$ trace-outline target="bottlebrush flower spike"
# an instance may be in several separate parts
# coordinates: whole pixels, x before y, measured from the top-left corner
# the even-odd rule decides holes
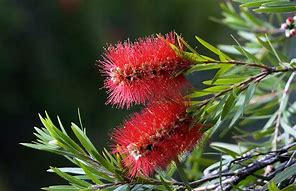
[[[114,46],[109,46],[104,56],[104,60],[100,61],[103,74],[107,76],[105,82],[105,86],[109,95],[107,102],[108,103],[122,107],[129,107],[133,104],[143,104],[155,98],[170,97],[180,93],[189,83],[182,74],[176,77],[175,76],[177,73],[189,66],[189,61],[184,59],[177,55],[170,45],[170,43],[182,50],[183,48],[177,42],[175,34],[172,32],[164,36],[150,36],[133,43],[127,41],[123,43],[119,43]]]
[[[185,151],[189,151],[193,149],[197,142],[201,139],[202,133],[201,129],[204,125],[199,124],[190,129],[189,128],[192,118],[186,114],[186,105],[183,99],[180,98],[173,100],[156,101],[152,103],[140,113],[133,115],[132,118],[124,123],[123,127],[117,129],[113,134],[112,138],[115,143],[114,148],[114,153],[119,153],[124,157],[123,162],[124,166],[128,169],[128,172],[131,177],[140,176],[138,175],[150,176],[157,168],[164,168],[173,160]]]

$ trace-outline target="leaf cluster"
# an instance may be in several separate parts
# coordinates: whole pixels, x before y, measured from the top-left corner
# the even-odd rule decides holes
[[[278,13],[295,12],[296,10],[296,3],[295,1],[287,0],[235,0],[233,1],[243,3],[239,6],[243,7],[252,8],[255,12],[270,13]]]

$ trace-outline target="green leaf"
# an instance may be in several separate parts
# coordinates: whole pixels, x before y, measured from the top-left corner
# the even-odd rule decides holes
[[[204,46],[211,51],[219,56],[221,56],[226,59],[228,60],[232,60],[231,59],[228,55],[225,54],[215,47],[202,39],[196,36],[196,39]]]
[[[181,179],[185,185],[188,190],[189,191],[191,191],[192,190],[189,184],[189,182],[185,172],[182,165],[179,160],[177,157],[177,159],[173,161],[175,162],[177,169],[178,173]]]
[[[101,163],[100,164],[104,166],[104,167],[112,172],[114,171],[114,167],[102,156],[101,156],[91,142],[88,138],[84,133],[76,124],[72,123],[72,125],[71,127],[74,133],[79,140],[80,142],[84,147],[90,154],[92,156],[97,160]]]
[[[291,1],[287,0],[276,0],[268,2],[262,4],[262,7],[283,7],[292,6],[296,6],[296,2],[294,2],[290,0]]]
[[[71,126],[72,130],[80,142],[83,146],[90,154],[96,152],[94,153],[98,153],[98,152],[91,142],[84,133],[76,124],[72,123],[71,122]]]
[[[287,123],[287,121],[283,120],[281,120],[280,123],[282,127],[285,131],[286,132],[295,138],[296,138],[296,130]]]
[[[231,58],[225,54],[220,50],[210,44],[202,39],[196,36],[196,38],[201,44],[214,53],[218,55],[222,62],[227,60],[231,60]],[[221,68],[216,74],[212,80],[212,82],[214,82],[222,75],[228,71],[229,71],[229,69],[234,65],[226,64],[220,64],[218,65],[222,67]]]
[[[247,58],[251,61],[258,63],[260,63],[260,60],[256,58],[256,57],[241,46],[234,46],[236,50],[238,50],[241,54],[246,56],[246,58]]]
[[[72,174],[85,175],[85,174],[82,168],[72,167],[61,167],[63,168],[58,168],[59,170],[63,172]],[[47,172],[55,172],[51,169],[48,169]]]
[[[184,51],[182,56],[186,59],[190,60],[192,63],[200,64],[202,61],[205,61],[205,57],[204,59],[201,55],[189,52],[186,52]]]
[[[234,159],[237,155],[238,156],[247,150],[247,148],[245,148],[245,147],[232,144],[220,142],[213,142],[209,145],[213,148],[217,150],[227,154],[233,157]]]
[[[208,85],[231,85],[239,83],[245,80],[248,77],[243,77],[233,76],[229,77],[231,76],[227,76],[227,78],[222,78],[218,79],[214,82],[211,81],[213,80],[208,80],[203,82],[203,84]]]
[[[237,96],[235,92],[233,91],[229,94],[228,98],[225,103],[222,111],[221,117],[222,121],[231,110],[232,110],[236,100]]]
[[[51,186],[44,188],[42,188],[42,190],[55,191],[76,191],[80,190],[80,189],[74,186],[68,185],[57,185],[55,186]]]
[[[260,19],[254,15],[252,14],[247,10],[243,9],[242,12],[242,16],[246,18],[246,19],[250,21],[250,23],[255,25],[259,27],[260,27],[264,26],[269,28],[273,28],[271,24],[270,26],[270,24],[265,22],[264,20]],[[255,40],[254,39],[253,37],[252,39],[248,39],[251,41]],[[253,35],[250,36],[254,36],[254,34],[253,33],[249,33]]]
[[[222,62],[227,60],[231,60],[231,58],[222,52],[217,48],[200,38],[196,36],[195,37],[201,44],[214,53],[218,55]],[[213,83],[219,78],[233,67],[233,65],[229,64],[220,64],[218,65],[222,67],[221,68],[216,74],[212,80]]]
[[[244,49],[236,38],[232,35],[231,36],[238,46],[234,46],[241,54],[246,56],[249,60],[257,60],[259,59],[255,59],[257,58],[251,54]],[[238,33],[241,37],[242,35],[244,39],[245,37],[248,41],[249,40],[248,38],[254,39],[254,37],[250,37],[249,38],[250,34],[249,32],[248,35],[246,35],[248,33],[244,32],[246,33],[242,32],[239,32],[241,33]],[[246,36],[248,36],[247,39]]]
[[[181,43],[185,45],[186,47],[187,48],[193,53],[197,56],[200,56],[198,52],[193,48],[180,36],[176,33],[175,33],[177,37],[178,40],[182,42]]]
[[[292,6],[287,6],[271,7],[259,7],[258,9],[254,9],[254,11],[258,12],[267,13],[280,13],[295,12],[296,10],[296,5],[290,5]]]
[[[274,182],[270,182],[268,186],[268,190],[271,191],[280,191],[280,189],[278,188]]]
[[[256,0],[258,1],[253,1],[246,3],[245,3],[239,6],[242,7],[248,7],[249,8],[261,6],[263,3],[268,2],[271,0]]]
[[[113,164],[118,165],[118,162],[115,157],[111,155],[111,154],[108,150],[104,148],[103,151],[104,156],[107,156],[104,158],[108,158]]]
[[[128,191],[129,189],[129,185],[128,184],[124,184],[124,185],[119,186],[115,189],[112,191]]]
[[[91,184],[85,181],[79,179],[75,177],[63,172],[57,168],[53,167],[50,167],[54,172],[60,176],[74,185],[75,185],[81,188],[86,188],[90,186],[91,186]]]
[[[171,178],[175,173],[177,169],[175,164],[173,161],[168,167],[167,169],[166,176],[167,177]]]
[[[204,92],[218,93],[222,91],[231,88],[228,86],[224,86],[220,85],[218,86],[214,86],[201,90]]]
[[[210,70],[217,69],[221,68],[221,66],[217,64],[197,64],[193,66],[188,70],[187,69],[186,74],[189,74],[193,72],[201,71],[205,71]]]
[[[47,113],[46,112],[46,117],[48,118],[44,118],[40,115],[39,114],[40,119],[44,126],[48,131],[52,137],[56,140],[57,140],[57,144],[62,147],[64,147],[70,150],[74,153],[81,152],[79,153],[84,153],[83,149],[77,144],[68,136],[61,131],[57,128],[54,125],[50,119]]]
[[[162,183],[166,189],[168,191],[173,191],[173,190],[168,183],[164,180],[162,176],[160,176],[160,179]]]
[[[217,120],[221,118],[220,117],[218,118],[219,114],[221,113],[221,109],[225,103],[228,97],[228,95],[226,95],[220,100],[219,101],[217,105],[217,103],[213,104],[212,105],[212,110],[211,108],[209,112],[208,110],[207,118],[206,120],[207,122],[215,124]]]
[[[225,52],[226,52],[237,55],[242,55],[242,53],[237,50],[233,45],[219,45],[219,48]],[[257,53],[259,49],[258,47],[242,47],[251,54],[253,55]]]
[[[270,51],[272,51],[272,50],[268,42],[266,42],[258,36],[256,38],[259,44],[265,48]]]
[[[244,110],[244,108],[243,107],[239,107],[238,110],[237,110],[232,118],[232,119],[229,125],[229,128],[233,127],[233,126],[238,120],[242,115]]]
[[[77,111],[78,115],[79,123],[82,129],[83,129],[83,125],[81,117],[80,109],[78,107]]]
[[[62,131],[66,136],[67,134],[66,130],[65,130],[63,125],[58,115],[57,118],[57,119],[60,127]]]
[[[266,33],[265,35],[266,39],[272,51],[276,57],[279,63],[282,63],[281,59],[278,54],[274,47],[273,46]]]
[[[93,165],[88,165],[84,164],[84,167],[88,169],[87,170],[93,174],[97,175],[101,179],[108,180],[106,181],[112,182],[114,181],[114,177],[109,174],[104,169],[96,167],[91,166]],[[82,161],[79,162],[77,160],[77,162],[79,165]]]
[[[273,13],[284,12],[294,12],[296,8],[296,2],[285,0],[253,0],[245,1],[241,0],[235,0],[244,4],[240,5],[242,7],[246,7],[250,8],[259,7],[256,9],[254,9],[254,11],[261,12]]]
[[[296,189],[296,184],[294,184],[296,183],[292,184],[282,189],[281,191],[295,191]]]
[[[256,89],[256,85],[255,83],[251,83],[246,91],[245,97],[244,100],[244,104],[238,108],[238,109],[235,113],[230,123],[229,127],[232,127],[242,115],[244,111],[244,109],[248,104],[252,98],[254,94]]]
[[[256,35],[254,33],[250,32],[242,31],[240,31],[239,30],[238,35],[247,40],[251,42],[256,42]],[[238,46],[243,47],[238,43],[237,42]]]
[[[99,184],[103,184],[104,183],[100,180],[99,179],[96,175],[93,174],[87,165],[85,165],[81,162],[79,162],[79,166],[80,165],[87,176],[88,177],[95,183],[101,185]]]
[[[255,92],[256,88],[256,84],[254,83],[250,83],[249,86],[246,91],[245,96],[244,102],[244,106],[247,106],[252,98]]]
[[[40,139],[46,142],[49,142],[53,140],[53,139],[49,134],[48,130],[45,128],[40,128],[40,129],[36,127],[34,127],[34,128],[37,133],[34,133],[34,135],[35,135]]]
[[[221,68],[216,74],[213,78],[212,81],[212,83],[215,83],[216,80],[220,78],[220,77],[231,69],[234,65],[228,64],[220,64]]]
[[[271,63],[273,64],[277,66],[280,64],[281,64],[282,61],[286,61],[287,59],[285,55],[279,52],[277,52],[273,46],[274,45],[272,43],[266,35],[265,38],[261,38],[257,36],[257,40],[259,44],[265,48],[270,53],[272,54],[267,54],[266,56],[270,57],[270,60],[273,61],[273,58],[269,56],[271,56],[271,55],[275,57],[276,58],[278,62],[277,62],[274,64],[275,63]],[[278,63],[279,62],[281,63]]]
[[[211,92],[197,91],[193,93],[187,96],[187,97],[192,98],[202,97],[208,95],[212,94],[211,93]]]
[[[253,132],[252,135],[256,141],[257,140],[258,140],[263,138],[267,136],[271,136],[269,135],[273,134],[274,130],[273,128],[269,128],[267,129],[260,130],[257,132]]]

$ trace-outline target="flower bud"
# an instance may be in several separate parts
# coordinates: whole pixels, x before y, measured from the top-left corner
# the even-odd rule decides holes
[[[289,27],[288,26],[286,23],[282,23],[281,25],[281,29],[284,30],[285,30]]]
[[[295,29],[291,29],[290,32],[290,36],[293,36],[291,37],[296,36],[296,29],[294,28]]]
[[[286,20],[286,24],[289,25],[293,24],[294,23],[294,19],[292,17],[288,17]]]

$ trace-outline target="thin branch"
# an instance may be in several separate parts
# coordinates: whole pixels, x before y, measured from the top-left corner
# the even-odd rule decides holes
[[[233,172],[226,172],[228,173],[223,173],[210,176],[203,178],[202,179],[191,182],[190,181],[190,186],[192,187],[196,187],[206,182],[216,179],[220,177],[227,177],[235,175],[235,173]]]
[[[249,85],[252,82],[258,82],[260,81],[268,75],[268,73],[267,72],[263,72],[249,78],[242,82],[238,84],[234,85],[229,88],[224,90],[208,99],[203,100],[200,104],[199,104],[197,109],[199,109],[203,107],[209,103],[209,102],[218,98],[233,90],[235,88],[241,88],[241,90],[245,90]]]
[[[215,61],[203,61],[200,63],[218,63],[229,64],[242,65],[257,67],[264,69],[262,72],[256,75],[249,78],[244,81],[234,85],[229,88],[222,91],[209,98],[204,100],[199,103],[197,109],[199,109],[205,106],[210,102],[222,96],[231,91],[235,88],[240,88],[241,91],[247,89],[252,82],[258,83],[259,82],[266,78],[268,76],[274,73],[294,72],[296,71],[296,67],[284,68],[279,68],[269,67],[267,66],[254,63],[250,63],[239,61],[224,61],[226,62],[219,61],[213,60]]]
[[[259,160],[255,161],[247,166],[235,171],[236,175],[231,177],[231,178],[224,180],[224,191],[228,191],[232,189],[233,185],[236,185],[247,177],[251,175],[260,169],[262,169],[269,165],[273,164],[279,161],[283,162],[288,161],[290,161],[291,156],[292,155],[288,153],[288,150],[292,147],[296,145],[296,143],[292,143],[292,144],[286,146],[281,149],[274,151],[268,152],[266,156]],[[217,183],[216,188],[219,186]],[[259,156],[257,155],[252,155],[255,156]]]
[[[239,173],[237,173],[237,175],[231,178],[229,182],[228,181],[224,187],[224,190],[226,191],[230,191],[233,187],[233,185],[236,185],[250,175],[251,175],[256,172],[256,171],[276,162],[285,160],[289,160],[289,155],[286,154],[286,153],[282,155],[275,154],[277,155],[269,155],[260,160],[256,161],[250,165],[244,168],[240,169],[239,168]]]
[[[289,162],[284,162],[283,164],[279,165],[280,166],[266,177],[269,181],[270,180],[276,176],[277,174],[281,172],[285,169],[291,166],[296,163],[296,162],[295,160],[291,160],[291,162],[287,161]],[[291,156],[290,159],[293,159],[293,156]]]
[[[259,28],[253,31],[256,33],[260,33],[269,34],[274,34],[272,35],[276,34],[280,34],[285,32],[281,29],[273,29],[263,28]]]
[[[272,141],[273,145],[273,150],[276,150],[277,148],[277,143],[279,131],[282,115],[285,109],[286,105],[286,100],[288,96],[289,92],[289,89],[292,82],[296,74],[294,71],[290,76],[285,86],[282,97],[280,99],[280,104],[279,108],[277,112],[277,116],[275,128],[274,133],[274,137]]]

